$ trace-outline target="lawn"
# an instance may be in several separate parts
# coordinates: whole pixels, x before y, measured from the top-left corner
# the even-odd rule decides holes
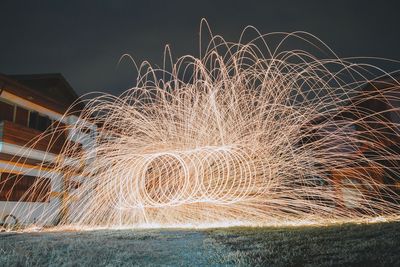
[[[0,266],[141,266],[163,265],[168,266],[232,266],[236,265],[245,266],[333,266],[337,265],[382,266],[400,266],[400,222],[373,224],[352,224],[318,227],[262,228],[227,228],[200,230],[113,230],[70,232],[4,233],[0,233]]]
[[[241,265],[260,266],[400,266],[400,221],[390,223],[368,224],[350,224],[320,227],[276,228],[244,228],[216,229],[209,232],[212,244],[216,247],[221,244],[228,252],[220,252],[221,262]]]

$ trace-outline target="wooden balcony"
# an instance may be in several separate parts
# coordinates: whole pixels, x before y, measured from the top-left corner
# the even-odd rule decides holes
[[[12,122],[6,121],[0,121],[0,142],[2,142],[20,146],[27,146],[27,147],[42,151],[47,151],[55,154],[59,154],[65,142],[65,134],[58,134],[57,136],[50,134],[47,136],[39,138],[39,136],[42,132]]]

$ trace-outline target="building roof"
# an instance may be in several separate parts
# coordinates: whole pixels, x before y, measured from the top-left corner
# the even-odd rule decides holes
[[[40,74],[18,75],[8,75],[8,76],[33,89],[38,92],[43,94],[61,103],[65,103],[70,105],[79,97],[63,76],[59,73],[50,73],[48,74]]]
[[[64,113],[79,97],[63,76],[59,73],[49,73],[47,74],[38,74],[16,75],[8,75],[0,74],[0,90],[4,89],[18,96],[45,107],[49,108],[60,113]],[[82,109],[83,106],[80,102],[75,109],[76,110]]]

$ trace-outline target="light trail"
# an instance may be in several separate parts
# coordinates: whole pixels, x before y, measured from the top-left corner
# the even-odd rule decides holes
[[[54,169],[69,178],[78,175],[85,178],[71,196],[64,199],[64,206],[68,208],[68,214],[61,219],[60,227],[73,228],[174,227],[187,226],[194,227],[248,225],[258,226],[269,225],[323,224],[332,222],[373,221],[382,218],[398,218],[400,211],[394,183],[399,180],[397,164],[400,160],[398,150],[399,122],[387,120],[384,111],[376,111],[364,104],[374,100],[388,103],[393,113],[399,112],[399,106],[392,105],[400,100],[399,83],[387,73],[376,67],[339,58],[324,44],[312,35],[303,32],[260,35],[248,42],[230,43],[217,36],[212,36],[209,45],[200,58],[185,56],[172,63],[170,68],[155,69],[146,63],[139,66],[137,85],[120,96],[102,95],[88,101],[79,121],[69,128],[84,132],[89,122],[100,126],[93,145],[82,151],[75,143],[67,142]],[[379,93],[362,89],[367,85],[374,87],[371,78],[384,75],[388,78],[381,82]],[[81,159],[82,166],[65,162],[64,157]],[[304,49],[285,49],[287,43],[299,43]],[[360,153],[363,147],[371,153]],[[169,59],[168,48],[165,63]]]

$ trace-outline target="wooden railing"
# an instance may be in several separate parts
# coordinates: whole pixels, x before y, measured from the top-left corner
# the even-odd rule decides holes
[[[7,143],[16,145],[21,146],[27,146],[27,147],[43,151],[47,151],[52,153],[59,154],[65,142],[65,134],[61,133],[57,135],[51,134],[45,134],[41,137],[38,137],[43,133],[37,130],[26,127],[12,122],[6,121],[0,121],[0,141]]]

